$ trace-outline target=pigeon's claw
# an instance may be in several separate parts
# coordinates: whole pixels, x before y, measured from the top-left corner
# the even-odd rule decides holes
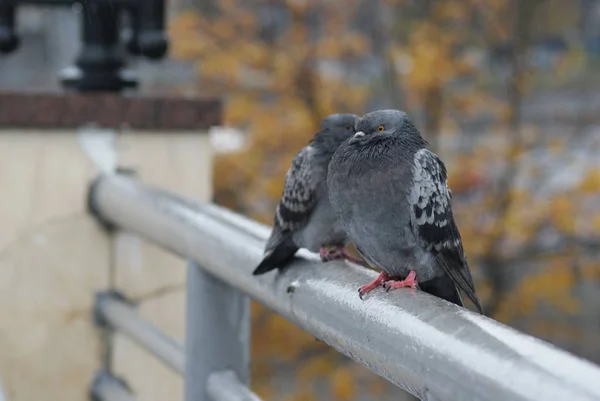
[[[362,286],[358,289],[359,295],[360,298],[363,299],[364,295],[381,285],[384,285],[390,278],[387,273],[382,271],[377,277],[377,278],[367,284]]]
[[[340,247],[340,251],[345,259],[353,263],[365,266],[366,265],[364,261],[360,258],[352,255],[349,252],[345,247]]]
[[[392,280],[386,281],[383,285],[384,289],[385,287],[386,292],[392,289],[395,289],[407,287],[415,289],[417,288],[418,282],[416,279],[416,274],[412,269],[406,278],[406,279],[400,281]]]
[[[334,246],[324,246],[320,248],[320,257],[323,262],[327,262],[335,260],[345,259],[351,262],[365,266],[365,262],[360,258],[354,256],[344,247],[340,245]]]
[[[322,262],[327,262],[339,259],[343,259],[344,257],[343,253],[340,251],[339,247],[335,246],[325,246],[321,247],[319,252]]]

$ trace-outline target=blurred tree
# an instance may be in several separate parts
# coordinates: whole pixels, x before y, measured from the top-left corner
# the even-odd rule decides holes
[[[537,9],[545,0],[532,0],[526,2],[515,0],[505,2],[505,13],[499,14],[508,17],[508,24],[501,24],[508,27],[509,46],[510,73],[507,83],[507,135],[510,141],[504,157],[507,162],[505,174],[494,186],[493,197],[496,201],[490,212],[494,214],[496,223],[488,234],[484,255],[481,259],[481,265],[490,282],[491,295],[488,300],[486,307],[489,313],[494,314],[501,302],[509,286],[508,278],[505,274],[506,268],[503,264],[503,259],[501,247],[503,238],[508,234],[506,224],[513,205],[514,197],[511,190],[519,171],[519,158],[524,146],[521,133],[522,114],[522,102],[527,89],[530,72],[527,61],[528,51],[531,45],[534,17]]]
[[[321,118],[333,112],[362,110],[368,93],[365,86],[349,83],[345,75],[345,67],[353,58],[362,56],[369,50],[367,42],[360,35],[344,34],[350,13],[331,7],[304,2],[278,2],[266,1],[246,2],[228,0],[217,2],[219,18],[209,18],[197,13],[182,13],[172,25],[176,56],[196,60],[203,92],[224,96],[227,101],[225,124],[244,128],[251,146],[241,155],[225,156],[218,159],[216,169],[221,172],[215,184],[218,199],[221,203],[270,222],[275,199],[279,196],[282,185],[281,178],[285,173],[295,152],[310,139],[319,126]],[[256,6],[256,14],[249,10]]]
[[[419,123],[425,136],[448,163],[455,213],[486,309],[494,317],[600,361],[598,342],[582,351],[580,347],[598,337],[600,329],[587,323],[600,317],[599,299],[586,290],[586,283],[600,284],[598,255],[600,227],[600,163],[582,169],[572,190],[552,189],[553,177],[573,159],[572,139],[552,132],[550,124],[533,126],[527,108],[535,92],[538,73],[532,62],[533,51],[544,38],[578,22],[570,3],[553,0],[383,0],[283,1],[269,0],[201,0],[202,7],[178,14],[171,25],[175,56],[196,62],[202,94],[215,94],[226,99],[225,124],[244,130],[248,145],[240,152],[218,156],[215,167],[215,201],[269,224],[283,185],[283,177],[294,155],[315,133],[322,117],[334,112],[363,113],[374,106],[406,109]],[[253,372],[258,391],[266,399],[306,400],[328,398],[338,400],[399,397],[389,386],[274,314],[253,304]]]

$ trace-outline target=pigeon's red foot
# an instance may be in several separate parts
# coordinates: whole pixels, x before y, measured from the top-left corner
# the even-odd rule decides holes
[[[387,281],[383,283],[383,287],[388,291],[391,289],[396,289],[400,288],[409,287],[415,289],[417,288],[418,283],[416,279],[416,273],[411,270],[406,279],[400,281],[392,280]]]
[[[341,259],[344,257],[342,253],[338,248],[339,247],[330,247],[324,246],[320,248],[320,257],[323,262],[327,262],[339,259]]]
[[[365,263],[361,258],[353,256],[349,252],[345,247],[340,247],[340,251],[345,259],[356,264],[363,265],[365,265]]]
[[[362,259],[356,257],[350,254],[346,248],[342,246],[337,246],[325,247],[325,246],[320,248],[320,257],[323,262],[327,262],[335,260],[344,259],[348,260],[354,263],[364,265]]]
[[[369,283],[363,286],[362,286],[358,289],[359,295],[360,298],[363,299],[363,296],[374,289],[381,285],[384,285],[384,283],[388,282],[390,278],[387,273],[382,271],[377,277],[376,279]]]

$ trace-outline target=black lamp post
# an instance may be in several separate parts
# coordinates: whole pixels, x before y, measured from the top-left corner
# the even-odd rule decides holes
[[[0,0],[0,52],[8,53],[16,50],[19,45],[19,39],[15,31],[15,16],[17,4],[31,4],[68,6],[79,3],[82,8],[81,17],[81,25],[82,47],[75,62],[75,67],[62,77],[62,82],[65,87],[84,92],[101,91],[119,92],[124,89],[137,86],[137,81],[133,74],[126,69],[126,52],[151,59],[159,59],[164,57],[169,46],[165,32],[165,4],[163,0]],[[123,12],[128,14],[131,27],[131,34],[126,47],[120,41],[121,24]]]

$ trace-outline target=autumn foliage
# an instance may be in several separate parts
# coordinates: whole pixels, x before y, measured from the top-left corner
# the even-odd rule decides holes
[[[200,93],[219,95],[226,101],[225,124],[243,129],[248,145],[239,152],[217,156],[215,181],[216,201],[268,224],[283,186],[283,178],[295,153],[309,141],[324,116],[336,112],[362,113],[377,108],[405,108],[416,120],[423,133],[448,165],[456,216],[483,301],[493,317],[598,361],[598,334],[587,322],[600,317],[600,310],[586,286],[598,286],[600,275],[598,252],[600,241],[600,161],[589,161],[561,185],[554,185],[556,175],[571,168],[579,151],[570,145],[582,138],[569,122],[561,133],[530,119],[525,111],[532,97],[541,90],[560,92],[568,84],[569,71],[584,71],[578,51],[565,52],[548,72],[540,71],[528,60],[534,46],[551,31],[551,21],[559,31],[572,22],[566,2],[547,0],[446,0],[328,1],[221,0],[210,2],[211,13],[192,8],[178,14],[171,23],[175,57],[195,62]],[[399,398],[397,390],[259,305],[253,305],[253,386],[264,399],[300,400],[327,399],[341,400]],[[485,61],[498,55],[501,72],[493,71]]]

